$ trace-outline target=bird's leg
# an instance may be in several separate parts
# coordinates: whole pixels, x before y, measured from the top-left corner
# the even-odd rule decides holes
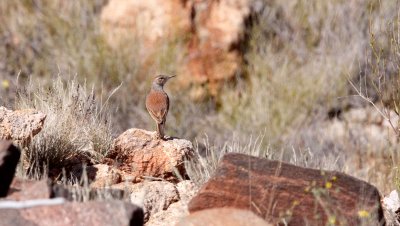
[[[157,138],[159,139],[163,139],[164,135],[163,127],[163,123],[157,123]]]

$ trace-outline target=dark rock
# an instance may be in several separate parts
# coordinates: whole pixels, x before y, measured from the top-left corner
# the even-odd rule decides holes
[[[50,181],[44,180],[37,181],[33,180],[24,180],[20,178],[15,178],[12,183],[10,187],[10,192],[6,198],[9,200],[14,200],[18,201],[34,199],[45,199],[52,198],[61,197],[69,201],[83,201],[83,195],[89,200],[109,199],[118,200],[129,200],[129,194],[121,189],[99,188],[100,189],[88,188],[85,189],[79,186],[70,186],[59,184],[51,183]]]
[[[0,140],[0,197],[5,197],[8,193],[9,187],[13,179],[15,172],[20,156],[20,150],[16,147],[13,145],[11,141],[4,141]]]
[[[244,210],[232,208],[215,208],[213,209],[208,209],[196,212],[187,216],[180,221],[176,226],[188,226],[186,225],[195,226],[211,225],[216,226],[250,226],[248,225],[255,226],[273,226],[265,221],[260,217],[256,215],[252,212],[248,210]]]
[[[384,224],[383,212],[380,203],[380,195],[377,189],[368,183],[342,173],[334,171],[325,171],[300,167],[280,162],[239,154],[230,153],[224,156],[214,175],[200,190],[197,196],[193,198],[189,204],[189,209],[191,213],[205,209],[221,207],[231,207],[250,210],[270,222],[277,223],[289,222],[288,225],[326,225],[330,223],[340,225],[379,225]]]
[[[75,202],[49,206],[41,206],[22,209],[2,209],[0,212],[0,226],[6,225],[23,226],[39,225],[42,226],[65,226],[69,225],[86,226],[86,225],[107,226],[111,225],[116,226],[123,226],[127,225],[136,226],[143,226],[143,210],[135,205],[118,201],[109,201],[107,202],[89,202],[81,203]]]

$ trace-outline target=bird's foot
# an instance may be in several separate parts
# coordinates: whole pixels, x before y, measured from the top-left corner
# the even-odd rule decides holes
[[[155,134],[153,136],[154,139],[159,140],[163,140],[163,137],[157,132],[155,132]]]

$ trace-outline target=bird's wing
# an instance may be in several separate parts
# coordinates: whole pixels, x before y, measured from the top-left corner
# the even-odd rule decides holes
[[[168,97],[165,93],[161,92],[153,91],[147,96],[146,101],[146,107],[153,119],[159,124],[165,121],[168,112],[169,106],[169,101]]]

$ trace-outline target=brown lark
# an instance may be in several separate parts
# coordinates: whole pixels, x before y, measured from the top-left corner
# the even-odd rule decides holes
[[[167,94],[163,89],[164,86],[169,79],[175,77],[175,76],[158,75],[154,80],[150,91],[146,98],[146,107],[150,115],[155,121],[157,125],[157,139],[164,139],[164,132],[166,119],[169,109],[169,98]]]

